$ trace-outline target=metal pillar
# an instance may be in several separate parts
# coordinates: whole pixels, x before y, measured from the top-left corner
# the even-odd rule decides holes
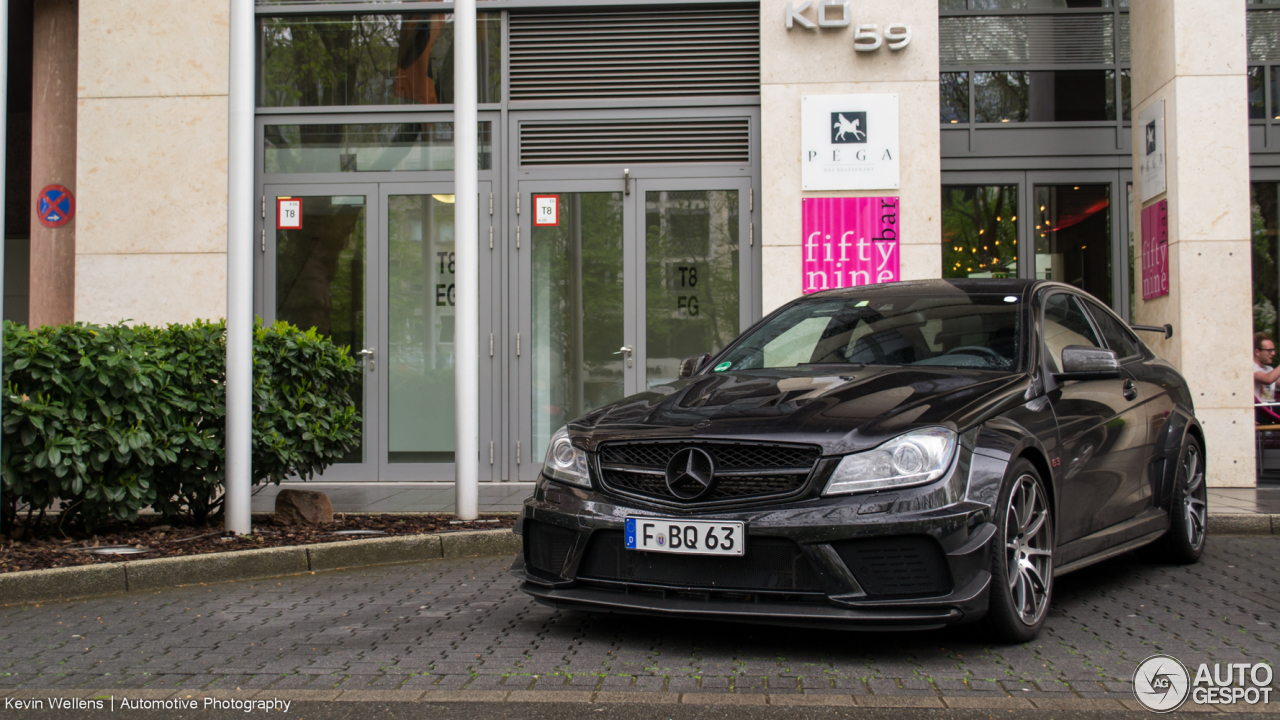
[[[5,203],[7,176],[6,170],[7,126],[7,90],[8,70],[7,61],[9,45],[8,36],[8,0],[0,0],[0,40],[4,46],[0,48],[0,318],[2,318],[4,265],[4,253],[7,243],[5,239]],[[0,341],[0,368],[3,368],[3,345]],[[3,490],[3,478],[0,478],[0,495]]]
[[[475,0],[457,0],[454,9],[454,119],[456,304],[455,309],[455,384],[456,415],[455,466],[455,513],[462,521],[478,517],[479,427],[479,292],[478,197],[477,42]]]
[[[249,534],[251,530],[252,449],[253,313],[254,188],[253,155],[255,33],[253,0],[230,0],[230,18],[228,128],[227,316],[225,492],[224,502],[225,531],[237,534]]]

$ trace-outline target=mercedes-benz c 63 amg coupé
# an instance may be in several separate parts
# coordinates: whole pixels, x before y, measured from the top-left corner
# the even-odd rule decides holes
[[[552,436],[540,479],[522,511],[523,552],[512,568],[524,592],[552,607],[784,624],[923,628],[983,619],[994,637],[1017,642],[1033,637],[1045,622],[1056,576],[1151,543],[1172,563],[1197,560],[1206,540],[1205,445],[1187,384],[1174,368],[1153,353],[1113,311],[1074,287],[1046,281],[938,280],[850,288],[807,295],[773,312],[715,355],[687,358],[678,380],[590,411]]]

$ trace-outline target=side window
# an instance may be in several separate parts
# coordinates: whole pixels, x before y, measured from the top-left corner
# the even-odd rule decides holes
[[[1050,296],[1044,306],[1043,339],[1051,372],[1059,372],[1062,366],[1061,353],[1065,347],[1075,345],[1102,347],[1095,333],[1077,299],[1072,295],[1061,293]]]
[[[1140,353],[1139,341],[1108,312],[1098,304],[1093,302],[1087,302],[1089,310],[1099,328],[1109,348],[1117,353],[1120,358],[1131,357]]]

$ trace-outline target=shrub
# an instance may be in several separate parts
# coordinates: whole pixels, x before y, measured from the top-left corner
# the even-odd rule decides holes
[[[4,323],[4,377],[0,509],[5,525],[15,522],[18,503],[28,505],[37,522],[57,502],[62,524],[76,523],[92,528],[113,520],[134,521],[140,509],[151,507],[170,520],[185,516],[203,522],[221,509],[225,448],[225,324],[198,322],[164,328],[74,325],[30,329]],[[315,333],[280,323],[254,329],[253,483],[276,482],[293,475],[310,479],[359,445],[360,419],[348,392],[360,372],[346,349]]]

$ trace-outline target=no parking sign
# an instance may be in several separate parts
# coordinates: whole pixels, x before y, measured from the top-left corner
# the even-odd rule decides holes
[[[37,217],[42,225],[49,228],[56,228],[64,226],[74,218],[75,210],[75,203],[74,196],[68,188],[57,184],[44,187],[40,192],[37,199]]]

